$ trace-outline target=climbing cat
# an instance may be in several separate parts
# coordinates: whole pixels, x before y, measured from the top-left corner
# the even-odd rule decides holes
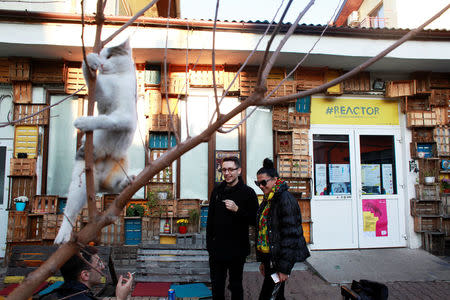
[[[83,70],[86,81],[88,83],[89,68],[97,72],[97,77],[95,89],[95,99],[97,103],[98,116],[90,116],[80,117],[75,120],[74,126],[83,132],[93,130],[95,192],[102,192],[117,193],[130,183],[125,171],[127,167],[127,151],[132,142],[136,127],[137,121],[136,103],[137,99],[137,89],[135,67],[130,46],[128,40],[118,46],[104,49],[99,54],[91,53],[87,56],[88,68],[83,61]],[[85,165],[84,158],[84,142],[76,155],[66,206],[64,212],[65,216],[60,229],[54,243],[59,244],[64,243],[70,240],[73,226],[80,211],[86,203]]]

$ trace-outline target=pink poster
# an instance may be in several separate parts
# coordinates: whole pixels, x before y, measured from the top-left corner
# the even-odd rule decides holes
[[[381,237],[388,236],[388,224],[386,203],[386,199],[364,199],[362,203],[363,207],[364,232],[369,234],[374,232],[376,237]]]

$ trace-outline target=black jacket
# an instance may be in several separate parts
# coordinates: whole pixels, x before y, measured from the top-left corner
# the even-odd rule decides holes
[[[243,259],[250,253],[249,234],[249,225],[255,225],[256,215],[258,205],[257,196],[253,189],[244,184],[240,176],[238,183],[232,187],[227,187],[225,181],[216,186],[212,192],[210,197],[206,232],[207,250],[212,257],[218,260],[224,260]],[[233,200],[239,208],[237,212],[233,212],[227,209],[223,200],[227,199]]]
[[[78,281],[67,281],[69,282],[64,282],[61,286],[48,294],[43,295],[38,299],[43,300],[47,300],[60,299],[72,295],[74,295],[66,299],[71,300],[92,300],[94,299],[96,300],[99,299],[95,297],[87,286],[82,283]]]
[[[270,259],[276,271],[286,274],[290,274],[295,262],[301,262],[310,256],[303,234],[301,214],[299,206],[297,201],[292,194],[288,192],[288,186],[284,182],[271,200],[271,205],[267,222],[268,230],[268,235],[270,250]],[[263,201],[259,208],[257,216],[258,224],[262,212],[268,201]],[[257,251],[257,257],[258,261],[264,261],[267,256]]]

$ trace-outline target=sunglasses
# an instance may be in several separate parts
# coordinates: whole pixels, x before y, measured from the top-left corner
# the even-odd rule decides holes
[[[261,184],[264,188],[267,184],[269,180],[270,181],[273,179],[264,180],[266,179],[259,181],[254,181],[255,184],[257,184],[255,185],[259,187]]]

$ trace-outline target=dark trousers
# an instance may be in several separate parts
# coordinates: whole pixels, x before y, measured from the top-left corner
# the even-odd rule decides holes
[[[264,262],[264,269],[265,273],[264,280],[259,297],[259,300],[268,300],[270,299],[275,286],[275,284],[271,276],[275,271],[274,269],[270,267],[270,263],[268,262]],[[285,299],[284,294],[285,282],[284,282],[280,284],[277,295],[276,300],[283,300]]]
[[[243,269],[245,261],[245,258],[240,258],[229,261],[225,261],[217,260],[210,256],[209,261],[213,300],[222,300],[226,298],[224,296],[226,279],[228,271],[229,279],[229,284],[228,288],[231,292],[232,297],[230,298],[233,300],[243,300],[243,288],[242,283]]]

